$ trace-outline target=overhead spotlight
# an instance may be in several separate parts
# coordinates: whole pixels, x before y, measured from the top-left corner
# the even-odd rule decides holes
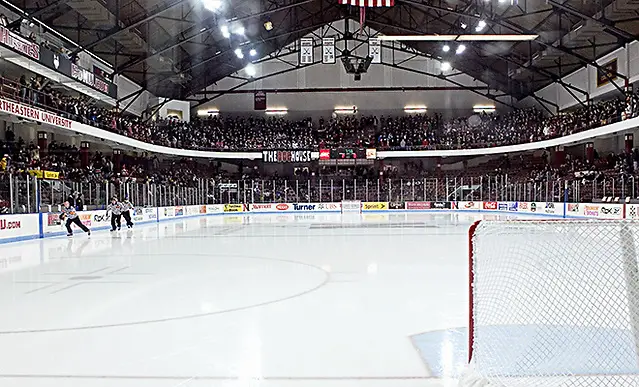
[[[467,24],[466,24],[462,22],[460,25],[462,29],[466,29],[467,28]]]
[[[244,35],[245,33],[245,29],[244,27],[240,25],[234,29],[233,33],[239,35]]]
[[[475,28],[475,31],[478,32],[482,31],[486,26],[486,22],[482,20],[481,19]]]
[[[245,68],[246,74],[251,77],[254,77],[256,74],[256,69],[254,65],[252,64],[248,64]]]
[[[234,50],[235,55],[240,59],[243,59],[244,57],[244,55],[241,49],[239,48],[238,48]]]
[[[254,49],[250,49],[249,54],[252,58],[253,57],[257,55],[257,51]]]
[[[203,0],[204,7],[209,10],[212,11],[216,11],[220,9],[222,5],[222,1],[220,0]]]
[[[229,38],[230,36],[230,32],[228,28],[228,26],[224,25],[220,27],[220,30],[222,34],[225,38]]]
[[[462,54],[465,50],[466,48],[464,44],[460,44],[457,48],[456,50],[456,54]]]
[[[264,27],[266,31],[271,31],[273,29],[273,25],[271,21],[267,21],[264,23]]]
[[[450,62],[442,62],[441,65],[441,71],[444,72],[451,70],[452,66],[451,66]]]
[[[450,48],[450,46],[448,45],[444,45],[442,48],[443,51],[445,52],[449,52]]]

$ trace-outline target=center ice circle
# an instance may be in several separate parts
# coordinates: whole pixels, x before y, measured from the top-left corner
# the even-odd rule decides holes
[[[295,261],[271,258],[188,253],[177,257],[173,254],[132,255],[132,264],[130,269],[99,279],[105,283],[92,282],[78,285],[73,289],[58,292],[47,297],[50,309],[64,312],[50,314],[45,319],[30,306],[30,297],[24,297],[23,302],[11,305],[10,315],[21,317],[0,320],[0,334],[10,334],[92,329],[159,323],[199,318],[250,309],[288,300],[305,295],[323,286],[328,279],[328,273],[319,267]]]

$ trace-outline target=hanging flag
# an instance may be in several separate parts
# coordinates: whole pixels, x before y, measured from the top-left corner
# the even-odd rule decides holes
[[[340,4],[356,6],[365,7],[389,7],[394,6],[394,0],[339,0]]]
[[[326,37],[328,38],[323,38],[322,43],[322,64],[332,64],[336,63],[335,52],[335,37]]]
[[[302,38],[300,41],[300,64],[311,64],[314,62],[313,53],[314,52],[313,45],[313,38]]]
[[[369,38],[368,41],[368,47],[369,53],[367,54],[373,58],[371,62],[372,63],[381,63],[381,43],[380,39],[376,38]]]
[[[394,0],[339,0],[340,4],[347,5],[356,6],[360,6],[360,33],[362,35],[366,17],[366,7],[389,7],[394,6]]]

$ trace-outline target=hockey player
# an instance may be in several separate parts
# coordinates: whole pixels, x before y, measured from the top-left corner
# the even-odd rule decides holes
[[[91,235],[91,231],[83,224],[81,222],[79,218],[75,208],[71,206],[69,201],[65,201],[63,204],[62,212],[59,218],[64,221],[66,219],[65,227],[66,227],[68,233],[67,236],[72,236],[73,232],[71,228],[71,224],[74,224],[80,228],[89,235]]]
[[[132,228],[133,227],[133,223],[131,219],[131,212],[134,208],[134,207],[131,202],[127,199],[126,199],[121,203],[122,205],[122,215],[124,218],[126,222],[126,224],[128,228]]]
[[[111,202],[107,207],[107,212],[111,212],[111,225],[112,227],[110,231],[112,232],[116,230],[120,230],[121,224],[121,215],[123,207],[122,203],[118,202],[116,197],[112,197]]]

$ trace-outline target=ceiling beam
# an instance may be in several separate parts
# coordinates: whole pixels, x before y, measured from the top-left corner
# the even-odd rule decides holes
[[[575,9],[568,5],[559,3],[555,1],[551,0],[546,0],[546,3],[553,7],[561,10],[585,20],[589,20],[598,24],[602,26],[611,34],[622,40],[626,43],[637,40],[637,36],[634,35],[626,31],[616,27],[610,23],[606,21],[601,19],[597,19],[591,16],[587,15],[576,9]]]
[[[164,6],[157,9],[150,13],[145,14],[142,18],[124,27],[115,26],[103,37],[83,46],[82,48],[78,48],[71,53],[71,55],[75,55],[82,51],[88,50],[122,33],[137,27],[140,25],[150,21],[159,15],[185,2],[187,0],[174,0]]]
[[[212,28],[218,25],[216,18],[207,18],[184,31],[181,34],[158,50],[152,53],[148,53],[143,57],[128,61],[116,69],[115,74],[119,74],[125,71],[129,68],[133,67],[142,63],[149,59],[162,54],[202,35],[210,32]],[[253,18],[257,18],[281,11],[300,6],[317,0],[305,0],[296,3],[249,15],[239,18],[233,20],[233,22],[239,22]],[[191,35],[187,37],[184,33],[196,31]]]
[[[66,0],[55,0],[41,8],[38,8],[35,12],[27,14],[30,21],[42,15],[47,12],[63,3]],[[7,25],[7,28],[10,29],[17,27],[23,18],[19,18]]]

